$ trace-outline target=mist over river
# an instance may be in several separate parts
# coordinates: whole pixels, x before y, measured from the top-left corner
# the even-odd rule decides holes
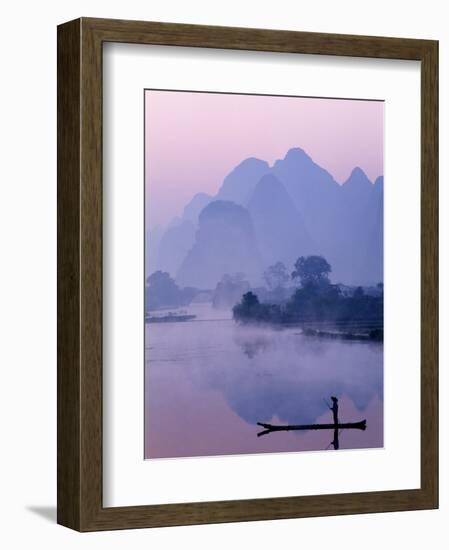
[[[182,322],[146,323],[145,332],[145,458],[156,458],[258,453],[268,452],[326,450],[334,437],[331,430],[275,432],[261,437],[256,436],[261,429],[256,423],[295,424],[332,423],[332,414],[327,405],[331,396],[338,396],[340,422],[356,422],[367,419],[367,430],[342,430],[339,437],[341,449],[383,447],[383,342],[329,340],[302,335],[299,327],[278,328],[239,325],[233,320],[231,311],[213,309],[210,304],[193,304],[181,309],[197,318]]]

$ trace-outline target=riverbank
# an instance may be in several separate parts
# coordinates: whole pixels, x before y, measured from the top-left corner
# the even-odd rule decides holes
[[[336,340],[346,340],[383,342],[383,328],[381,329],[379,328],[373,329],[366,333],[340,332],[333,332],[308,328],[301,331],[303,335],[312,337]]]

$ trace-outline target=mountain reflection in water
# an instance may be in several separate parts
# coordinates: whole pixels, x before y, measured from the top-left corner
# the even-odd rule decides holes
[[[279,431],[267,437],[257,437],[257,422],[276,424],[307,424],[332,422],[332,414],[325,399],[338,395],[341,416],[346,423],[367,419],[367,431],[347,430],[340,435],[340,448],[370,448],[383,447],[383,343],[330,340],[321,340],[301,335],[298,328],[273,329],[266,327],[246,327],[237,325],[231,318],[230,313],[212,309],[208,304],[190,306],[188,313],[197,315],[195,320],[182,323],[151,324],[146,326],[145,405],[145,458],[179,457],[289,451],[325,450],[333,436],[325,431]]]

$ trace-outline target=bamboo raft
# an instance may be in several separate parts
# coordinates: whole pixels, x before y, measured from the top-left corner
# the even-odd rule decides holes
[[[328,407],[333,413],[334,419],[334,423],[310,424],[284,425],[275,425],[267,423],[257,422],[258,425],[265,429],[257,434],[258,437],[274,432],[285,431],[293,431],[324,430],[334,430],[334,438],[328,447],[332,445],[335,450],[339,450],[339,434],[341,430],[354,429],[365,431],[367,427],[367,423],[366,419],[356,422],[340,422],[338,418],[338,400],[336,397],[332,397],[333,405],[331,408],[325,399]]]

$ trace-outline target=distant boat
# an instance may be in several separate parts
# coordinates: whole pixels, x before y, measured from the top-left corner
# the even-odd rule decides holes
[[[145,321],[147,323],[157,323],[178,322],[183,322],[192,320],[196,318],[196,315],[186,314],[182,313],[176,313],[170,312],[164,315],[154,315],[146,314]]]

